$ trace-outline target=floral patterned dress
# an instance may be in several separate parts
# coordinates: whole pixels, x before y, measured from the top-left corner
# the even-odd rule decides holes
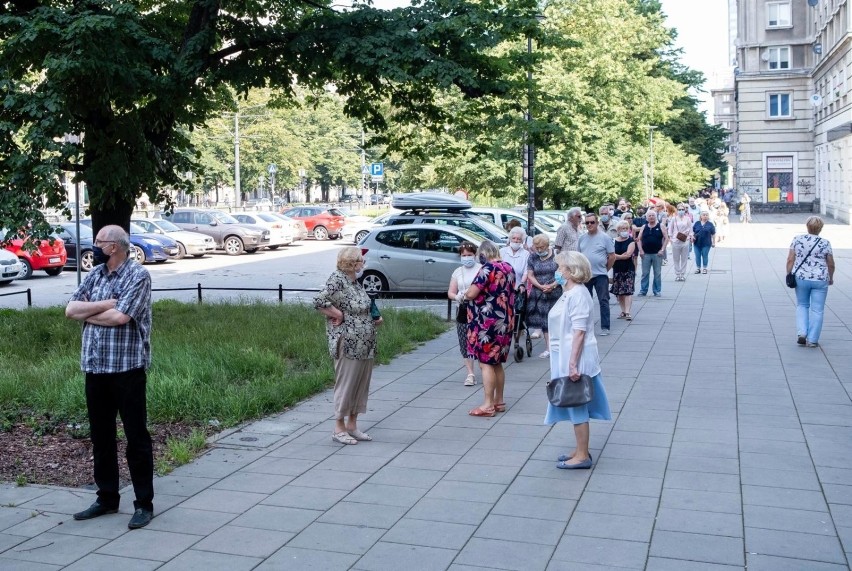
[[[480,289],[480,293],[468,306],[468,319],[467,342],[468,353],[483,364],[495,365],[506,362],[512,341],[515,277],[514,269],[509,263],[498,260],[485,263],[472,284]]]
[[[337,359],[342,356],[351,359],[365,360],[374,358],[376,347],[376,329],[370,314],[370,298],[359,283],[352,281],[346,273],[336,269],[329,277],[325,287],[314,299],[314,308],[319,309],[334,306],[344,314],[343,322],[337,326],[332,325],[330,320],[326,320],[328,347],[332,358]]]

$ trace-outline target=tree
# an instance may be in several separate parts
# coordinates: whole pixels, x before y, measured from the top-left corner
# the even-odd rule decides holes
[[[37,233],[48,230],[36,209],[45,202],[56,207],[64,201],[59,174],[70,171],[88,186],[95,229],[112,222],[127,227],[135,199],[145,192],[154,203],[164,199],[163,187],[186,188],[185,173],[198,168],[189,133],[219,111],[234,106],[230,89],[243,95],[253,88],[272,87],[282,100],[293,98],[297,84],[314,93],[333,85],[345,101],[344,111],[378,133],[384,133],[389,123],[384,109],[392,109],[397,121],[441,125],[446,112],[436,104],[436,94],[453,88],[467,98],[509,91],[506,58],[491,51],[499,43],[535,28],[533,0],[427,0],[415,6],[383,12],[358,2],[348,11],[334,11],[331,0],[167,0],[42,0],[0,0],[0,189],[0,222],[13,228],[35,220]],[[84,135],[79,144],[62,141],[67,133]]]

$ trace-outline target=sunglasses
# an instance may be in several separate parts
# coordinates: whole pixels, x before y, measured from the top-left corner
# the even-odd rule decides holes
[[[597,222],[595,221],[586,221],[585,224],[586,225],[588,226],[597,224]]]

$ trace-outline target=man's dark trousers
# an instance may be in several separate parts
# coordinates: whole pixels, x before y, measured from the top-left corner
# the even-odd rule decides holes
[[[119,504],[119,475],[116,436],[116,413],[121,417],[127,441],[127,460],[136,498],[133,507],[153,511],[153,457],[151,437],[147,429],[146,373],[143,367],[126,372],[98,374],[86,372],[85,389],[94,459],[94,475],[99,503],[111,509],[117,509]]]
[[[591,295],[597,294],[600,308],[600,325],[602,329],[610,329],[609,285],[608,275],[598,275],[593,277],[585,284]]]

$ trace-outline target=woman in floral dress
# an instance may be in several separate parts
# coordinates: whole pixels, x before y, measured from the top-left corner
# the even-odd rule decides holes
[[[336,425],[332,438],[336,442],[349,445],[372,440],[369,435],[360,431],[357,426],[357,414],[365,413],[376,347],[376,328],[383,322],[381,317],[373,319],[370,312],[371,300],[357,280],[363,270],[364,260],[359,247],[347,247],[340,250],[337,257],[337,268],[328,279],[325,288],[314,298],[314,306],[327,317],[326,327],[330,354],[334,360],[335,384],[333,396]]]
[[[480,363],[484,390],[484,403],[468,412],[472,416],[494,417],[496,412],[504,412],[506,407],[503,397],[505,378],[503,366],[507,359],[512,340],[515,272],[510,264],[501,260],[501,255],[496,245],[487,240],[482,242],[477,251],[479,260],[483,265],[479,273],[467,290],[465,298],[473,303],[468,303],[468,330],[467,334],[468,354],[472,354]]]

